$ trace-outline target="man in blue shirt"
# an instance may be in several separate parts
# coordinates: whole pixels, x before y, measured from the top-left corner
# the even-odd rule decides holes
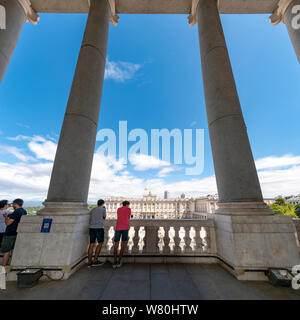
[[[26,210],[22,209],[24,201],[21,199],[15,199],[13,202],[14,213],[7,215],[8,214],[3,214],[3,215],[5,219],[6,228],[2,242],[1,249],[4,255],[3,256],[3,266],[6,266],[8,263],[11,251],[15,248],[14,247],[17,235],[17,228],[22,216],[27,214]]]

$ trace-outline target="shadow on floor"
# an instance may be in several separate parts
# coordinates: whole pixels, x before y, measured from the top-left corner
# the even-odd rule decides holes
[[[300,300],[300,290],[296,291],[291,288],[275,287],[266,282],[239,281],[217,264],[124,264],[121,268],[113,270],[109,261],[102,266],[93,268],[83,267],[68,280],[64,281],[40,281],[35,287],[28,289],[19,289],[16,282],[7,282],[7,290],[0,292],[0,300],[58,300],[62,299],[71,300],[160,300],[172,299],[193,300],[221,300],[235,299],[239,300],[248,299],[270,300],[277,299]]]

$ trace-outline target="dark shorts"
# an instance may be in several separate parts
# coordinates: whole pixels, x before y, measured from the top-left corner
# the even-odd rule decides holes
[[[0,233],[0,248],[1,250],[1,246],[4,235],[4,233]]]
[[[94,243],[96,242],[96,238],[98,243],[103,243],[104,241],[104,229],[102,228],[98,228],[100,229],[89,229],[90,241],[90,243]]]
[[[1,251],[2,253],[6,253],[14,249],[14,247],[17,235],[11,236],[4,235],[1,246]]]
[[[115,231],[114,242],[119,242],[122,237],[122,241],[128,241],[128,234],[129,230],[117,230]]]

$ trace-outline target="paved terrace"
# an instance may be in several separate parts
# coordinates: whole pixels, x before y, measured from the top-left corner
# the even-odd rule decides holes
[[[83,267],[68,280],[64,281],[40,281],[35,287],[27,289],[17,289],[17,282],[7,282],[7,291],[0,291],[0,300],[13,299],[53,300],[68,299],[81,300],[85,299],[92,300],[104,300],[108,299],[115,300],[149,300],[180,299],[184,300],[233,299],[268,299],[277,299],[300,300],[300,290],[296,291],[291,288],[275,287],[267,282],[239,281],[220,266],[216,264],[144,264],[140,263],[132,264],[125,264],[119,269],[113,270],[109,261],[103,267],[91,268]]]

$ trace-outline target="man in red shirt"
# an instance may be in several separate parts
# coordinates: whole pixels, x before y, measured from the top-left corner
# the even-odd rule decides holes
[[[130,204],[129,201],[124,201],[122,204],[123,206],[117,210],[117,220],[115,232],[114,243],[114,260],[113,269],[118,268],[122,266],[122,264],[121,260],[125,250],[127,244],[128,238],[128,233],[130,228],[129,223],[130,218],[131,214],[131,210],[129,207]],[[122,237],[121,248],[119,255],[118,262],[117,261],[117,253],[119,245],[120,240]]]

